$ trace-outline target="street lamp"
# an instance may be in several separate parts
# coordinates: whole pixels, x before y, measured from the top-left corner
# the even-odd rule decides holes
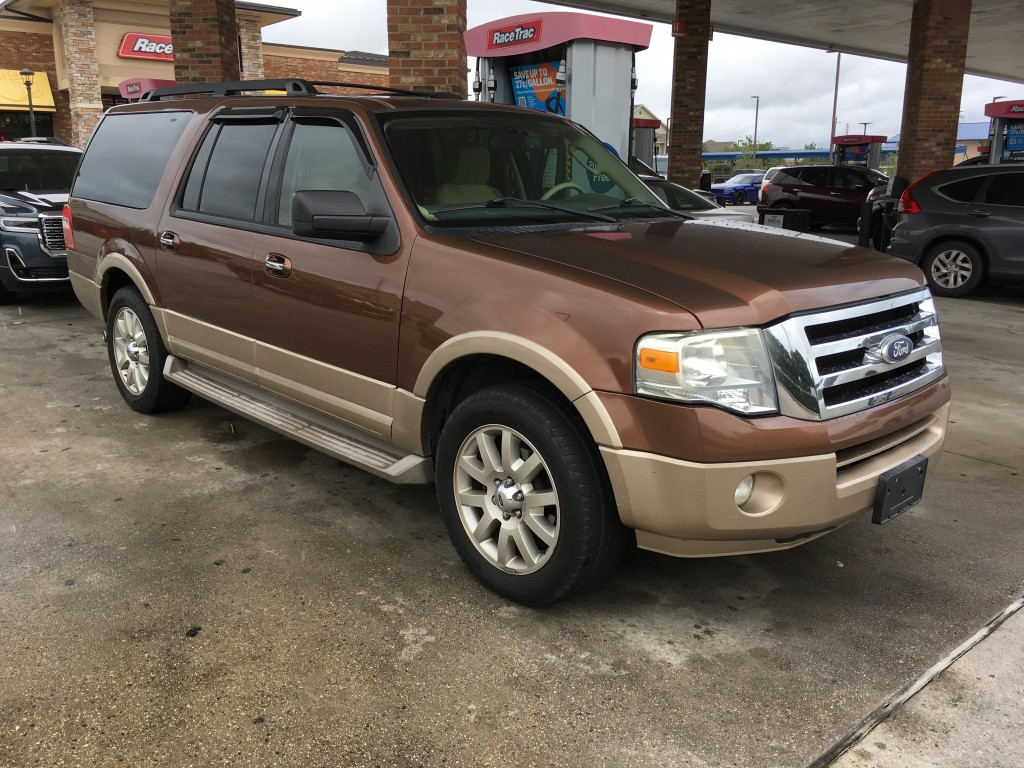
[[[753,141],[753,150],[752,159],[756,164],[757,142],[759,108],[759,95],[749,97],[755,100],[755,121]]]
[[[863,122],[863,121],[859,123],[863,126],[862,131],[863,131],[862,135],[866,135],[867,125],[869,125],[873,123],[871,122]]]
[[[28,108],[30,120],[30,133],[31,137],[36,137],[36,127],[32,97],[32,88],[35,72],[27,67],[19,71],[26,88],[28,100]]]
[[[992,98],[991,103],[995,103],[997,101],[1001,99],[1005,99],[1008,97],[1004,96],[996,96]]]

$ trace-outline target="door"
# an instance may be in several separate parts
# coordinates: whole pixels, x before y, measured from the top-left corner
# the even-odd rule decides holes
[[[1024,172],[992,174],[984,193],[982,201],[968,205],[964,225],[966,232],[985,244],[989,257],[988,269],[990,274],[1019,277],[1024,275]]]
[[[829,219],[833,217],[835,212],[835,203],[829,192],[833,191],[830,186],[831,169],[828,167],[810,166],[799,169],[799,183],[789,187],[789,191],[795,196],[794,204],[796,208],[809,210],[814,219]]]
[[[407,259],[371,153],[357,120],[345,110],[298,110],[288,123],[272,176],[272,190],[267,199],[266,216],[270,226],[254,238],[253,292],[255,353],[260,383],[263,387],[382,436],[389,436],[397,369],[399,322]],[[358,196],[366,212],[393,218],[383,236],[369,243],[301,237],[291,233],[291,206],[294,193],[305,190],[351,191]]]
[[[273,110],[251,111],[225,110],[215,117],[200,144],[170,211],[162,217],[158,233],[158,271],[171,352],[254,382],[252,341],[252,254],[258,202],[273,143],[281,126],[283,114]]]

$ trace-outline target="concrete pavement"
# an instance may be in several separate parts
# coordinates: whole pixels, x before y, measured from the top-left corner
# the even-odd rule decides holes
[[[975,299],[939,302],[954,401],[947,451],[931,470],[923,503],[885,527],[860,521],[793,551],[739,558],[687,561],[638,552],[592,593],[538,612],[498,600],[468,575],[446,540],[431,488],[395,488],[197,400],[181,412],[146,418],[123,405],[112,382],[98,326],[71,298],[0,307],[0,479],[0,766],[618,766],[809,766],[875,710],[917,680],[1024,592],[1020,406],[1024,398],[1024,291],[994,288]],[[1024,749],[1020,728],[1021,618],[1017,613],[851,748],[838,765],[1020,765]]]

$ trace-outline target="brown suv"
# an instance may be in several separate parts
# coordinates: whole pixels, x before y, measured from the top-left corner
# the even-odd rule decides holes
[[[765,176],[761,184],[760,205],[773,208],[809,209],[812,223],[819,225],[834,222],[852,222],[859,218],[868,192],[874,187],[886,184],[888,177],[881,173],[870,169],[851,166],[808,165],[802,166],[772,168]]]
[[[396,483],[436,483],[440,507],[454,545],[470,569],[493,590],[525,604],[542,604],[563,597],[608,570],[628,544],[683,557],[781,550],[811,540],[864,513],[881,523],[917,503],[927,461],[943,444],[949,391],[932,299],[916,266],[873,252],[811,237],[770,234],[758,227],[696,220],[669,211],[600,141],[563,118],[521,109],[416,95],[326,96],[301,80],[172,87],[106,113],[84,156],[65,215],[73,285],[84,306],[104,321],[115,383],[130,406],[144,413],[180,407],[192,393]],[[254,88],[284,91],[275,95],[239,95]]]

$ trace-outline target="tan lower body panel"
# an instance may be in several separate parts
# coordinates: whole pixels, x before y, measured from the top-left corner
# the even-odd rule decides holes
[[[638,546],[673,555],[693,557],[738,554],[788,548],[806,542],[872,509],[880,474],[918,455],[933,456],[942,448],[949,408],[947,404],[903,434],[901,443],[880,442],[876,452],[859,457],[856,462],[839,467],[835,453],[770,461],[712,464],[699,464],[636,451],[601,448],[623,523],[636,529]],[[736,486],[749,474],[755,478],[751,499],[740,508],[735,501]]]

